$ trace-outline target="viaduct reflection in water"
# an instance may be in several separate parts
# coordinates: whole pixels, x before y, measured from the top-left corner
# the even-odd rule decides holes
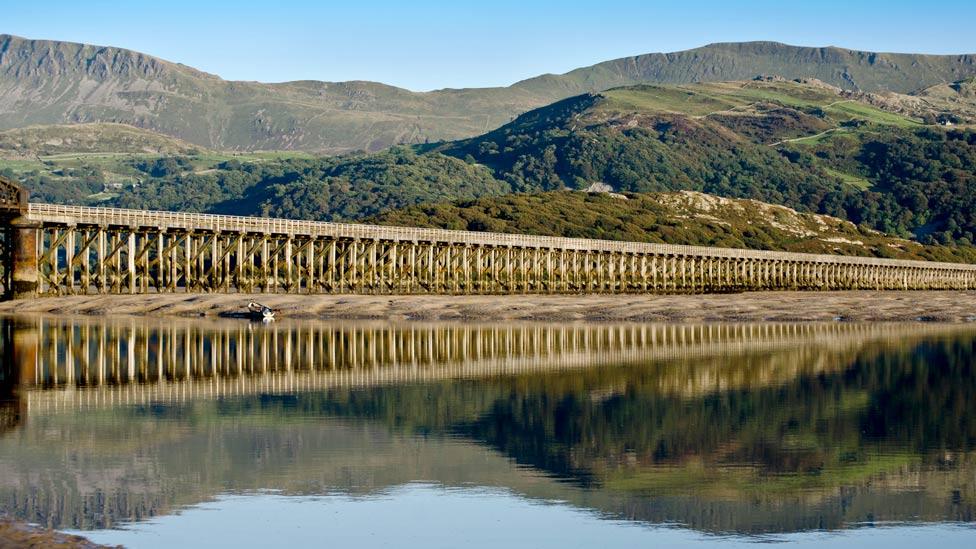
[[[307,323],[262,325],[237,322],[157,321],[133,318],[120,321],[44,317],[4,320],[6,362],[15,366],[27,409],[36,412],[52,409],[173,402],[251,394],[304,392],[339,387],[361,387],[456,378],[478,378],[666,360],[686,360],[792,350],[770,371],[698,371],[669,380],[667,390],[687,392],[718,389],[729,383],[758,383],[773,377],[825,366],[803,355],[852,348],[871,342],[945,332],[945,327],[843,324],[610,325],[541,325],[347,324]]]
[[[627,325],[507,326],[296,323],[264,326],[232,322],[18,318],[3,322],[5,430],[0,432],[0,510],[52,526],[90,528],[167,513],[229,491],[276,489],[292,495],[343,492],[366,495],[419,479],[451,486],[499,486],[530,497],[562,500],[617,517],[648,522],[676,522],[707,531],[752,533],[841,527],[877,521],[973,521],[976,498],[976,386],[973,329],[932,325],[739,325],[683,326]]]

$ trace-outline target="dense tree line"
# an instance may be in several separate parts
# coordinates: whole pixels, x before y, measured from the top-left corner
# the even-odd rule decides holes
[[[871,191],[850,198],[844,206],[847,215],[850,219],[893,232],[912,232],[925,242],[973,244],[976,233],[976,132],[969,130],[946,130],[926,128],[915,131],[895,130],[859,137],[843,136],[829,140],[817,147],[814,153],[818,161],[866,177],[873,185]]]
[[[9,179],[20,182],[27,187],[31,194],[32,200],[62,204],[84,204],[90,196],[103,190],[105,184],[104,175],[97,169],[83,169],[57,170],[57,173],[50,174],[35,170],[24,172],[16,172],[8,166],[0,170],[0,175]]]
[[[420,203],[501,194],[509,190],[506,184],[493,178],[489,171],[441,154],[416,155],[410,148],[398,148],[387,152],[364,156],[328,157],[309,159],[288,159],[257,163],[229,161],[203,173],[189,171],[176,163],[153,163],[141,166],[150,177],[129,192],[123,194],[112,203],[121,207],[183,210],[324,220],[352,220],[375,214],[382,211]],[[165,170],[165,175],[157,177],[151,174]]]

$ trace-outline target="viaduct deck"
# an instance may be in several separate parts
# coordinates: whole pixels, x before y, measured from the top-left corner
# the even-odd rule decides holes
[[[0,195],[0,224],[3,228],[4,288],[15,298],[39,294],[193,292],[404,293],[482,294],[539,293],[719,292],[770,289],[830,290],[835,289],[967,289],[976,285],[976,265],[675,245],[354,224],[30,203],[7,182],[6,198]]]

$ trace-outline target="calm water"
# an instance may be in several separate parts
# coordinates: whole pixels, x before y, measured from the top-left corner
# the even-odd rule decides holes
[[[131,546],[263,546],[272,544],[453,547],[734,546],[770,542],[824,546],[911,547],[934,542],[947,547],[976,545],[976,328],[931,325],[480,325],[284,322],[268,326],[235,321],[107,320],[26,317],[0,319],[0,512],[109,543]]]

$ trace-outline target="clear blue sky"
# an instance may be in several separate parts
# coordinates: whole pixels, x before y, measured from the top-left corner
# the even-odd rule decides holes
[[[301,79],[338,81],[358,79],[380,81],[416,90],[439,88],[504,85],[545,72],[558,73],[609,59],[651,52],[680,50],[720,41],[773,40],[799,45],[834,45],[856,49],[937,53],[976,53],[976,0],[950,1],[919,0],[719,1],[688,0],[673,2],[594,0],[579,1],[485,0],[481,1],[367,0],[328,2],[285,0],[266,2],[239,0],[235,2],[167,0],[157,2],[53,1],[3,2],[0,12],[0,33],[125,47],[179,62],[228,78],[271,82]]]

